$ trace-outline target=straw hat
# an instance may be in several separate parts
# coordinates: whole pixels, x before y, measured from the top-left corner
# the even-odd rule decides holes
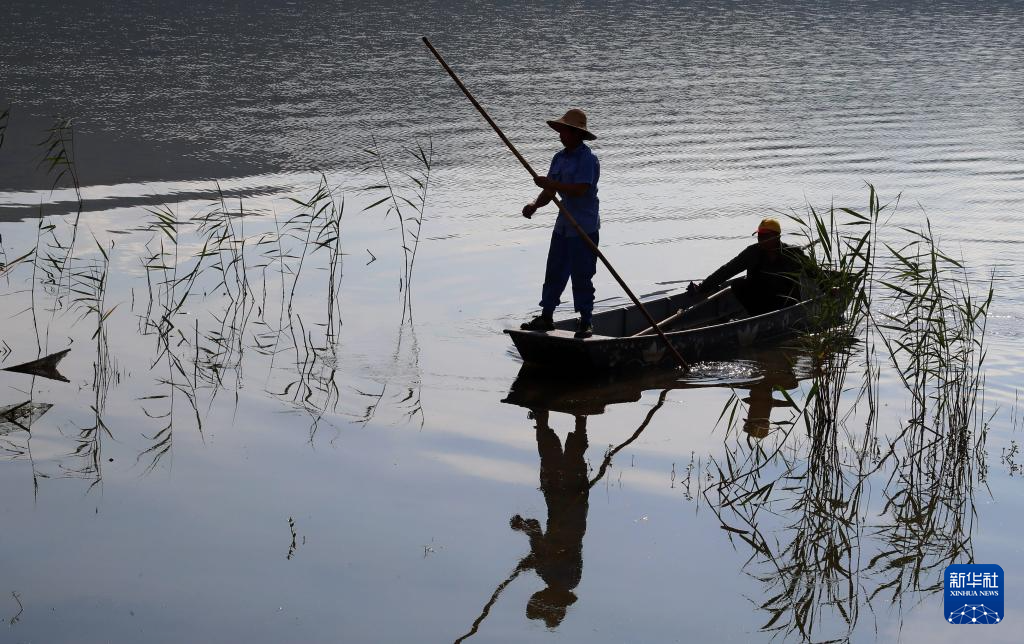
[[[593,140],[597,138],[596,135],[587,130],[587,118],[585,113],[580,109],[574,108],[567,111],[560,119],[554,120],[548,120],[547,124],[554,129],[558,130],[560,126],[567,126],[573,129],[581,132],[585,140]]]

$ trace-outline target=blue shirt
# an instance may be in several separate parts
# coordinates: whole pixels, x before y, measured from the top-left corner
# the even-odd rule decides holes
[[[596,156],[585,143],[580,143],[572,152],[564,149],[554,154],[547,176],[560,182],[576,184],[587,183],[589,187],[584,195],[579,197],[569,197],[559,191],[558,195],[565,207],[585,232],[592,233],[600,229],[598,190],[597,185],[600,174],[600,165]],[[572,237],[577,236],[577,232],[559,211],[555,226],[556,233]]]

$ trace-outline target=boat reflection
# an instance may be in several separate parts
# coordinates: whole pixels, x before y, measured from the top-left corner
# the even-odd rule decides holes
[[[792,406],[792,401],[775,399],[775,392],[795,390],[800,381],[813,377],[815,367],[812,355],[794,347],[779,347],[748,352],[734,361],[695,364],[690,373],[684,375],[678,370],[648,372],[627,377],[602,374],[569,379],[539,367],[523,365],[504,402],[517,405],[534,411],[540,409],[579,416],[602,414],[608,405],[639,401],[645,391],[721,387],[748,392],[742,400],[748,407],[744,430],[753,438],[764,438],[770,430],[773,409]]]

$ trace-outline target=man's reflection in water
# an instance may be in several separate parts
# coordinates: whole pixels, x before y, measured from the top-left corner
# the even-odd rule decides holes
[[[588,467],[584,456],[589,443],[586,431],[587,416],[575,414],[575,429],[566,436],[564,448],[556,433],[549,425],[549,411],[531,406],[529,417],[535,421],[536,437],[540,459],[540,486],[546,502],[548,513],[546,528],[542,530],[539,520],[515,515],[510,519],[510,527],[528,535],[531,553],[520,560],[512,572],[495,590],[468,632],[454,642],[459,644],[475,634],[504,589],[525,571],[533,569],[548,586],[533,594],[527,604],[526,613],[529,618],[543,620],[548,628],[558,627],[565,617],[567,608],[577,600],[573,591],[580,582],[582,574],[582,543],[586,528],[590,488],[599,480],[610,463],[611,455],[635,440],[648,421],[625,443],[605,457],[600,473],[592,481],[588,479]],[[657,408],[665,401],[663,395]]]
[[[537,592],[527,601],[526,614],[531,619],[542,619],[549,628],[557,627],[565,617],[567,607],[578,599],[572,591],[579,583],[582,575],[582,543],[586,528],[590,484],[585,456],[588,445],[586,430],[586,416],[576,415],[575,428],[566,438],[564,450],[558,436],[548,424],[549,411],[536,409],[530,413],[536,424],[536,437],[540,459],[540,486],[546,502],[548,512],[546,530],[542,532],[539,521],[531,518],[525,519],[517,514],[510,521],[511,529],[524,532],[529,538],[531,551],[519,564],[519,570],[534,569],[548,586]]]

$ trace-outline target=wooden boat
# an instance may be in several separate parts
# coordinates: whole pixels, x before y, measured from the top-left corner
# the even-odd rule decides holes
[[[731,356],[742,348],[777,342],[804,332],[825,328],[833,324],[844,306],[833,295],[818,294],[786,308],[754,316],[748,315],[731,291],[733,280],[717,293],[701,301],[694,295],[681,293],[645,302],[645,306],[655,320],[664,320],[681,309],[686,311],[670,329],[663,329],[676,350],[689,362]],[[637,306],[630,305],[595,313],[593,317],[594,336],[587,338],[575,338],[576,318],[557,320],[553,332],[505,329],[525,362],[569,371],[603,371],[675,366],[675,359],[656,334],[638,335],[650,325]]]

